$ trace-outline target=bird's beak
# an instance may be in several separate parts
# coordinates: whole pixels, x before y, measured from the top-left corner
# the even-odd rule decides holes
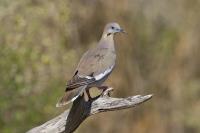
[[[127,33],[124,29],[120,28],[122,29],[119,29],[119,32],[127,34]]]

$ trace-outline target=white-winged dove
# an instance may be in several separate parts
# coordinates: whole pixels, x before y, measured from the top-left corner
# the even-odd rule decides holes
[[[86,90],[88,97],[91,98],[89,94],[89,88],[94,87],[96,87],[104,90],[106,86],[102,86],[102,84],[107,78],[112,71],[115,65],[116,56],[113,37],[116,33],[123,32],[125,31],[120,27],[118,23],[108,23],[105,27],[101,38],[97,46],[87,51],[82,57],[75,71],[74,75],[71,80],[70,79],[67,83],[66,90],[64,95],[56,105],[58,107],[60,107],[74,101],[74,100]]]

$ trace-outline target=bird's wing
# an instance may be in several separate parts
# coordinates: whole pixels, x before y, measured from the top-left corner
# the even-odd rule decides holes
[[[105,48],[96,48],[86,52],[81,59],[76,70],[75,74],[72,78],[67,84],[66,91],[69,90],[85,85],[87,85],[96,81],[100,80],[108,74],[113,70],[115,64],[115,60],[116,56],[114,51],[110,51],[109,49]]]

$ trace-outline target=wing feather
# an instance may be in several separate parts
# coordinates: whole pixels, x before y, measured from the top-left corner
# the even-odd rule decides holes
[[[66,91],[74,89],[81,86],[91,84],[101,79],[111,72],[115,65],[115,60],[116,56],[115,53],[106,48],[100,48],[99,50],[95,49],[87,51],[82,57],[77,67],[75,74],[70,81],[69,80],[66,87]]]

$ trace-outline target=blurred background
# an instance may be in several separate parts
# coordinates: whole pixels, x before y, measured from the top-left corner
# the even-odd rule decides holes
[[[72,0],[0,0],[0,133],[22,133],[56,116],[69,107],[56,108],[55,105],[64,92],[66,81],[70,79],[81,56],[89,48],[95,46],[101,35],[104,25],[109,22],[118,22],[128,33],[128,35],[115,35],[117,55],[118,54],[117,66],[106,83],[115,88],[112,97],[126,97],[139,94],[143,95],[154,93],[153,99],[135,108],[121,111],[104,113],[93,116],[87,119],[76,131],[76,133],[187,133],[200,133],[200,40],[200,0],[121,0],[117,1],[113,0],[106,1],[100,0],[84,0],[84,1]]]

